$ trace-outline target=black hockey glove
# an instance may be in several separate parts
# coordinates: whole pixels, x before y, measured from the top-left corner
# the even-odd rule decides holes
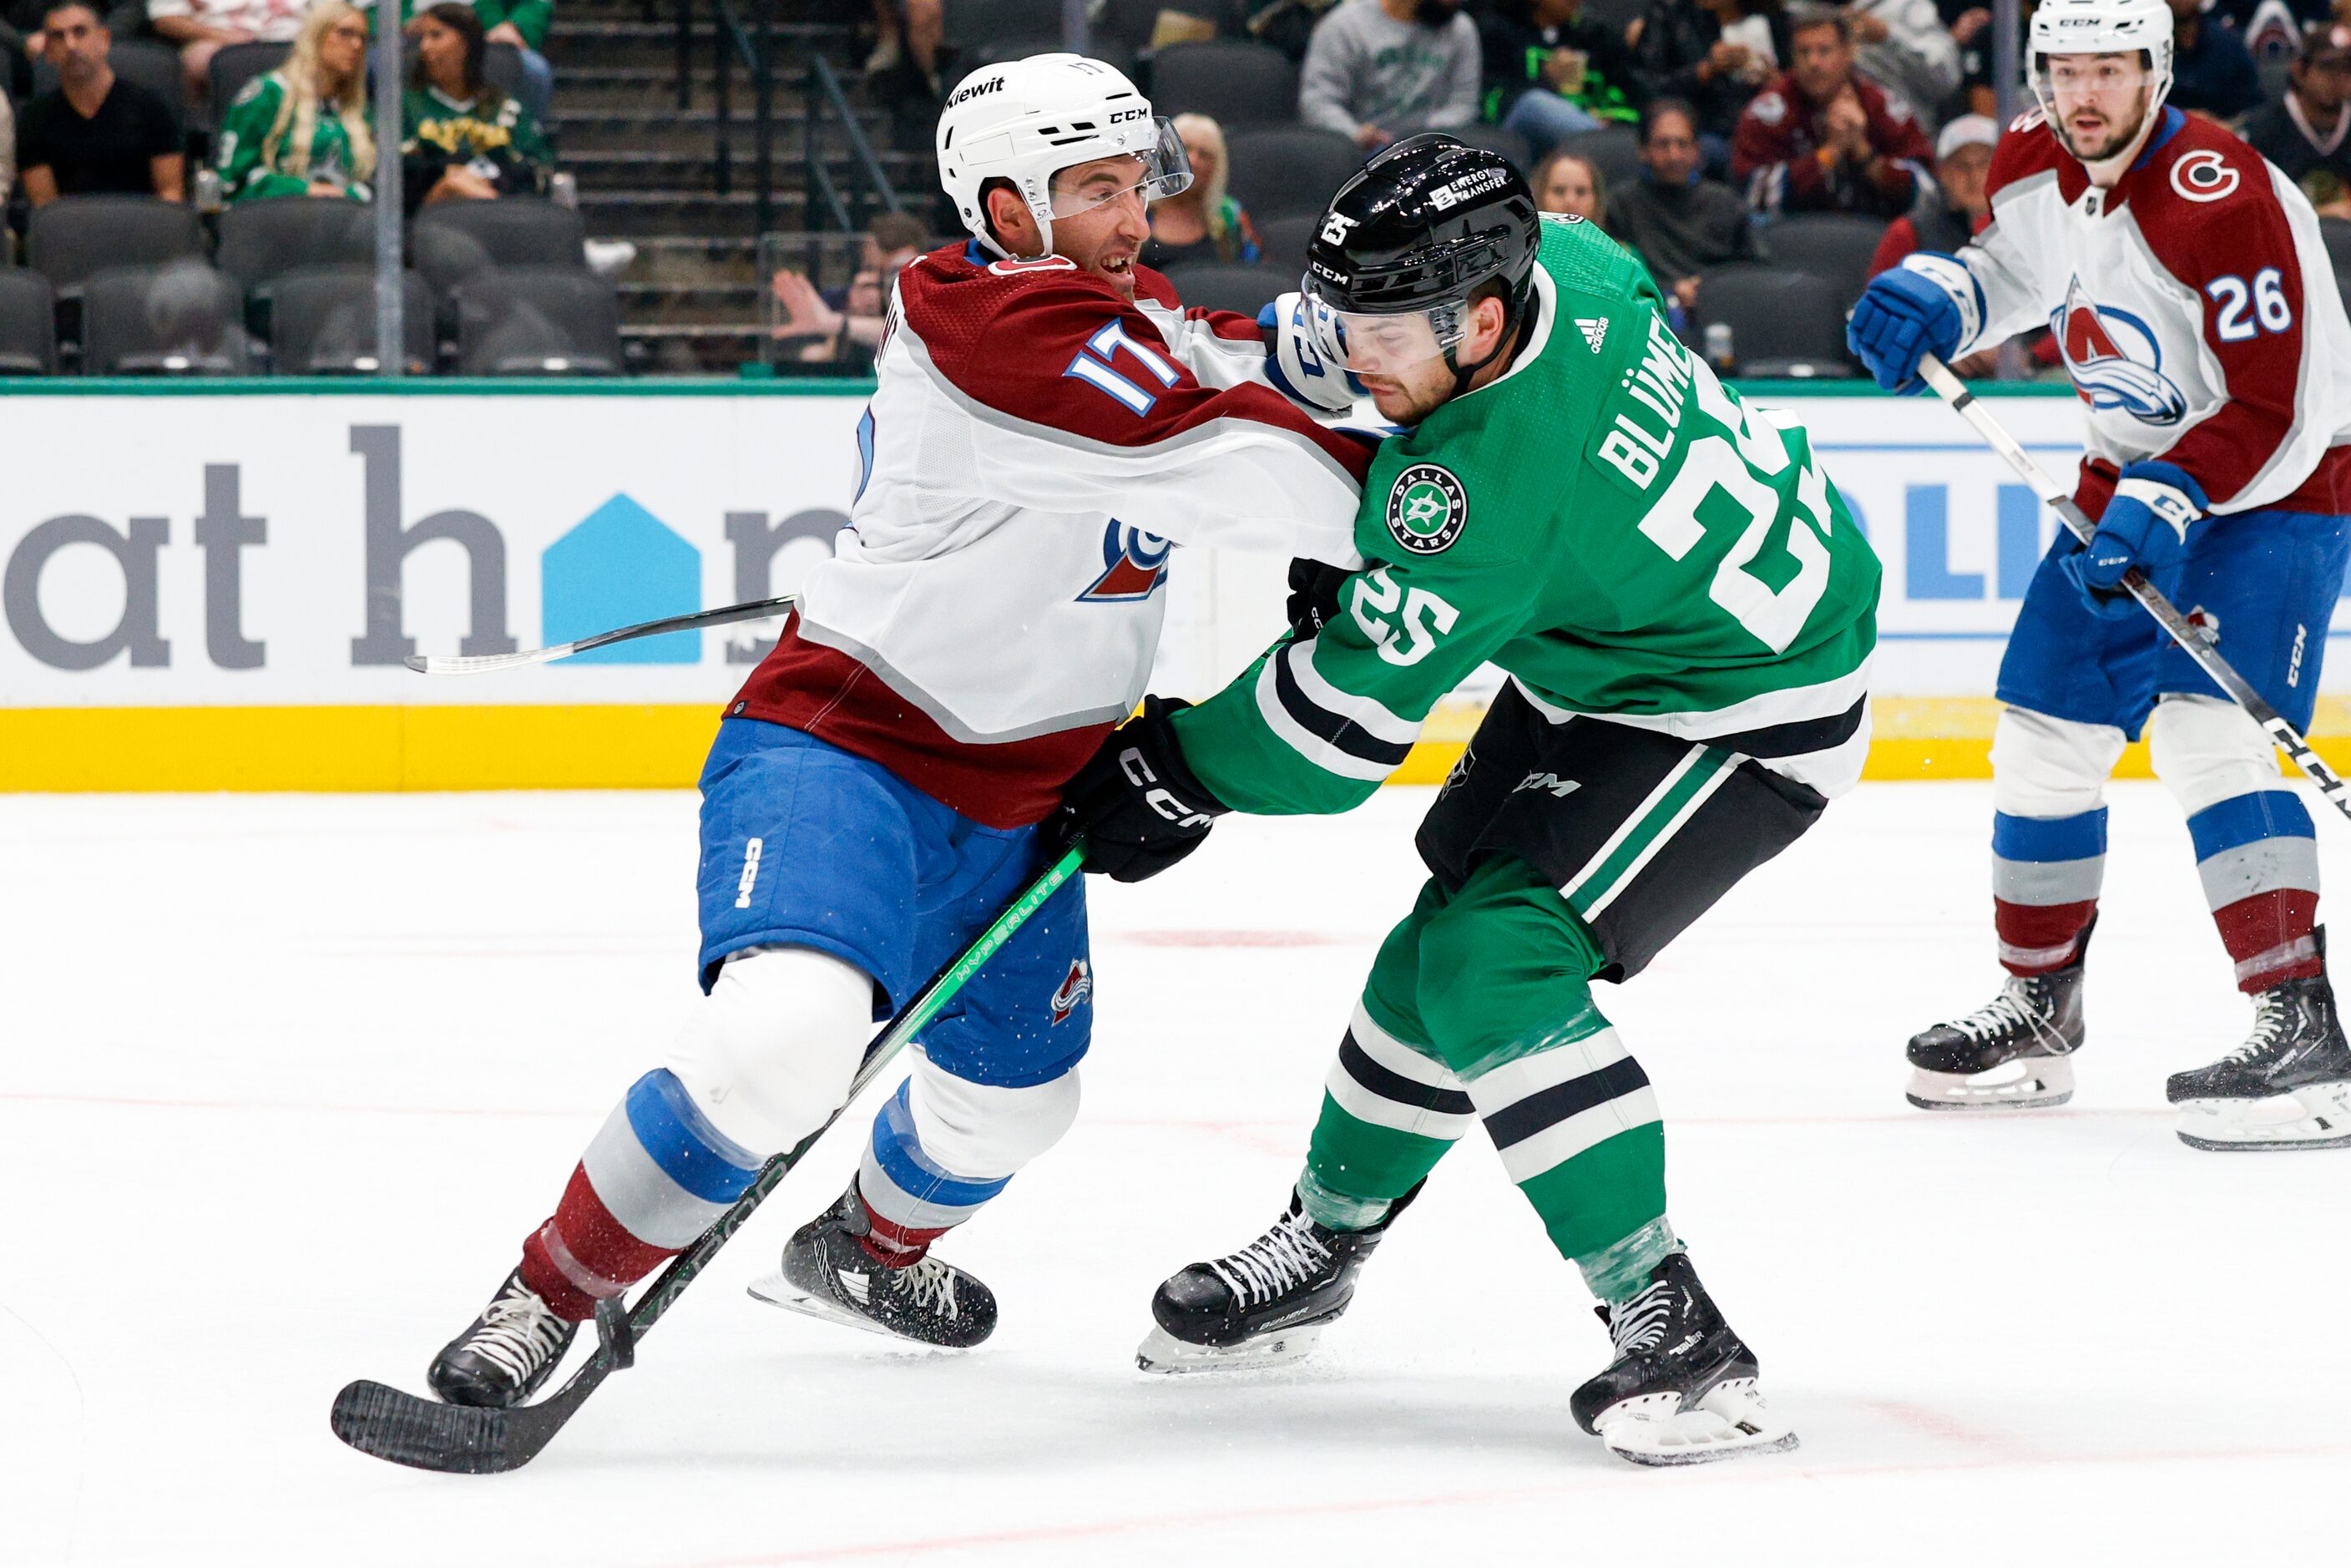
[[[1294,558],[1289,569],[1289,594],[1285,611],[1295,637],[1301,641],[1316,635],[1324,625],[1336,619],[1340,612],[1339,590],[1353,573],[1311,558]]]
[[[1189,703],[1149,696],[1141,714],[1110,734],[1094,755],[1068,783],[1054,830],[1063,845],[1082,834],[1088,846],[1083,869],[1124,883],[1141,881],[1178,862],[1206,840],[1214,817],[1229,810],[1193,777],[1176,741],[1169,720]]]

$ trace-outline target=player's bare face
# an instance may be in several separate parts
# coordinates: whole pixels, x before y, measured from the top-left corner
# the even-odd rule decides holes
[[[1346,367],[1361,382],[1383,418],[1396,424],[1416,424],[1455,395],[1456,373],[1429,315],[1418,312],[1390,316],[1343,314],[1340,319],[1347,347]],[[1453,361],[1479,363],[1492,355],[1503,329],[1504,311],[1499,299],[1481,299],[1471,311]],[[1490,366],[1472,382],[1480,385],[1495,372]]]
[[[1054,252],[1109,283],[1130,300],[1134,295],[1134,265],[1150,234],[1143,189],[1146,171],[1142,159],[1116,156],[1076,166],[1055,174],[1052,189],[1054,214],[1052,240]]]
[[[2124,151],[2138,134],[2145,115],[2148,81],[2140,55],[2134,53],[2049,56],[2047,66],[2047,98],[2055,129],[2074,156],[2088,163],[2113,157]]]

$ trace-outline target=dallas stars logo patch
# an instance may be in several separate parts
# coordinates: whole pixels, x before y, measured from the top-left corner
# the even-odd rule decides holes
[[[1435,464],[1417,464],[1406,467],[1396,476],[1385,507],[1385,524],[1391,535],[1405,550],[1416,555],[1431,555],[1447,549],[1460,534],[1467,518],[1467,497],[1458,480],[1447,469]]]

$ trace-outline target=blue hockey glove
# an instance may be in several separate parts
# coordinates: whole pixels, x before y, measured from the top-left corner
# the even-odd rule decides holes
[[[1871,280],[1847,321],[1847,345],[1886,392],[1916,391],[1919,361],[1929,351],[1947,361],[1981,331],[1985,301],[1980,286],[1963,264],[1947,254],[1919,251]]]
[[[1268,341],[1267,374],[1275,388],[1307,408],[1335,413],[1349,411],[1362,392],[1361,384],[1346,372],[1343,329],[1327,306],[1295,290],[1280,296],[1259,311],[1257,320]]]
[[[2207,496],[2197,480],[2172,464],[2143,460],[2122,467],[2115,492],[2088,546],[2063,561],[2060,567],[2081,592],[2094,613],[2114,620],[2136,614],[2136,601],[2121,586],[2124,576],[2136,566],[2153,578],[2177,563],[2184,552],[2188,527],[2207,510]]]

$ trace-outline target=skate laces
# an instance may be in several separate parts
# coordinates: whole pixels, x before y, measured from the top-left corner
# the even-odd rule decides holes
[[[470,1347],[519,1383],[528,1381],[550,1354],[560,1349],[568,1336],[569,1323],[553,1312],[538,1295],[518,1281],[512,1282],[484,1312],[482,1325],[474,1336]]]
[[[1331,1260],[1331,1249],[1313,1234],[1313,1222],[1301,1213],[1286,1214],[1273,1228],[1243,1250],[1207,1264],[1208,1270],[1228,1285],[1242,1307],[1270,1300],[1306,1280]]]
[[[2255,998],[2255,1014],[2252,1030],[2245,1042],[2222,1060],[2234,1063],[2250,1063],[2275,1050],[2283,1039],[2289,1021],[2289,1007],[2282,986],[2257,994]]]
[[[1677,1288],[1671,1281],[1657,1281],[1610,1312],[1609,1326],[1613,1345],[1619,1357],[1640,1354],[1662,1344],[1671,1315],[1673,1293]]]
[[[884,1270],[884,1277],[918,1309],[934,1311],[950,1322],[959,1317],[960,1308],[956,1291],[956,1270],[939,1260],[926,1255],[915,1262],[900,1269]]]
[[[2026,1028],[2037,1036],[2045,1033],[2048,1009],[2033,977],[2014,977],[1989,1004],[1948,1025],[1979,1044],[2013,1028]]]

